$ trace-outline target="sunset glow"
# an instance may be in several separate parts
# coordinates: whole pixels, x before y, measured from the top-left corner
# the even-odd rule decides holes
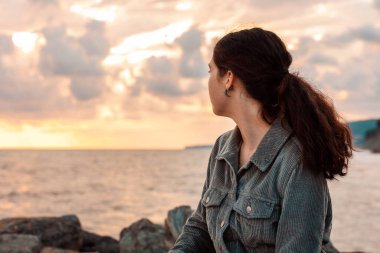
[[[15,46],[19,48],[21,50],[26,53],[32,52],[36,44],[38,37],[38,35],[34,33],[28,32],[14,32],[12,36],[12,40]]]
[[[135,35],[125,38],[121,44],[111,49],[111,54],[126,54],[135,50],[143,49],[151,47],[156,45],[160,45],[168,43],[173,43],[174,39],[175,39],[185,32],[192,24],[192,20],[187,20],[172,24],[171,24],[158,30],[139,34]]]
[[[110,6],[106,8],[96,8],[91,6],[100,2],[102,1],[93,1],[92,5],[91,3],[86,5],[80,4],[75,4],[70,7],[70,11],[77,14],[100,21],[105,21],[110,22],[114,21],[116,17],[117,7],[115,6]]]
[[[0,87],[0,148],[18,147],[25,148],[122,148],[143,149],[160,148],[169,149],[213,142],[222,133],[234,127],[235,123],[230,119],[218,117],[213,114],[207,87],[208,76],[207,67],[216,41],[228,31],[256,26],[273,31],[283,39],[293,57],[293,62],[289,70],[297,73],[331,97],[340,114],[348,120],[379,118],[380,99],[378,61],[380,53],[380,6],[377,1],[299,1],[293,2],[249,1],[238,2],[230,0],[224,2],[183,0],[177,1],[143,1],[64,0],[39,1],[5,1],[1,6],[5,11],[0,17],[0,72],[2,83]],[[293,10],[297,15],[286,15]]]
[[[0,137],[2,141],[2,146],[12,148],[20,148],[24,147],[29,148],[34,148],[43,147],[47,148],[68,147],[75,146],[75,142],[73,138],[70,133],[55,132],[50,132],[40,128],[29,125],[24,125],[20,130],[14,131],[5,130],[0,128]]]

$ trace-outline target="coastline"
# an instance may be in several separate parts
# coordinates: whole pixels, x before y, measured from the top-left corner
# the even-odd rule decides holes
[[[179,236],[186,221],[193,211],[189,206],[180,206],[173,209],[169,210],[163,225],[152,223],[149,219],[143,218],[122,229],[120,233],[120,237],[116,239],[109,236],[102,236],[82,229],[79,218],[75,215],[64,215],[60,217],[54,217],[8,218],[0,220],[0,252],[14,253],[18,252],[29,253],[78,253],[82,252],[115,253],[165,253],[173,246],[175,241]],[[329,251],[326,253],[340,253],[332,244],[329,244]],[[342,252],[343,253],[365,253],[360,251]]]

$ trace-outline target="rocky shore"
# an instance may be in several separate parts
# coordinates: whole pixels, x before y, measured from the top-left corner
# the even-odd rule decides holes
[[[365,139],[364,148],[371,150],[374,153],[380,153],[380,120],[377,120],[377,128],[374,129],[366,133]]]
[[[0,253],[77,253],[81,252],[104,253],[165,253],[171,248],[181,232],[182,228],[192,211],[189,206],[180,206],[169,211],[163,225],[155,224],[147,219],[140,219],[122,230],[118,240],[108,236],[102,236],[83,230],[77,216],[73,215],[67,215],[60,217],[9,218],[0,220]],[[338,252],[332,245],[330,253]],[[351,252],[354,253],[362,253],[360,252]]]

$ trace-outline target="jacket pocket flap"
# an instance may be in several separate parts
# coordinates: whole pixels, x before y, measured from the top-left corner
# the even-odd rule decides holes
[[[206,207],[215,206],[219,206],[227,194],[228,193],[219,189],[213,188],[209,188],[205,193],[202,199],[202,204]]]
[[[267,200],[261,197],[245,196],[244,195],[239,197],[237,201],[234,205],[233,209],[241,215],[247,218],[267,218],[271,217],[275,205],[272,200]]]

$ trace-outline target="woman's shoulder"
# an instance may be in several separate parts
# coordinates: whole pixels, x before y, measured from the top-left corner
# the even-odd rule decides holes
[[[219,135],[220,136],[216,139],[215,144],[222,145],[223,145],[230,139],[231,139],[234,134],[234,132],[238,131],[237,130],[236,127],[233,129],[231,129]]]
[[[281,153],[282,153],[289,159],[293,160],[294,163],[299,163],[302,158],[302,146],[300,142],[297,137],[294,134],[290,136],[290,137],[284,145],[282,149],[281,148]]]
[[[286,181],[295,170],[299,169],[302,163],[302,147],[299,141],[295,135],[291,135],[280,149],[274,160],[274,161],[271,167],[271,173],[277,173],[276,178]]]
[[[317,175],[305,166],[303,161],[302,146],[299,140],[293,135],[287,142],[279,153],[278,158],[280,160],[279,164],[281,164],[279,174],[283,174],[284,178],[289,179],[292,174],[299,176],[297,177],[312,178],[317,178],[324,179],[323,173]]]
[[[223,151],[227,149],[227,146],[231,145],[231,144],[236,137],[237,131],[238,131],[237,126],[235,128],[227,131],[219,135],[217,139],[215,141],[213,145],[212,154],[214,154],[214,156],[218,156],[216,155],[223,153]]]

